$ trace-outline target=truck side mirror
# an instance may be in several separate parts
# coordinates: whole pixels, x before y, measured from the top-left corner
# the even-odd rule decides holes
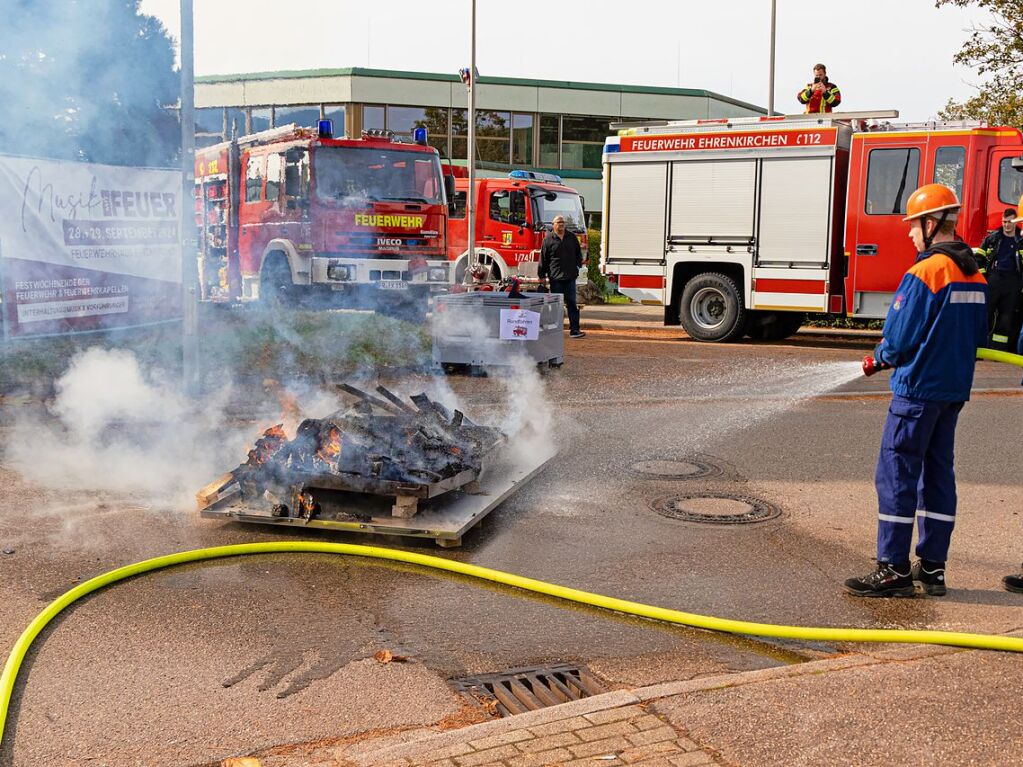
[[[455,214],[455,197],[456,193],[455,184],[455,178],[451,175],[444,175],[443,179],[445,194],[448,204],[449,214]]]
[[[302,170],[299,166],[288,163],[284,168],[284,194],[288,199],[288,208],[292,207],[292,199],[302,196]]]

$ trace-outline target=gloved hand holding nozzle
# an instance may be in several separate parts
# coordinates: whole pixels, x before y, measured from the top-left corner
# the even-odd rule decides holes
[[[892,369],[893,366],[883,361],[872,355],[865,355],[862,361],[862,366],[863,374],[868,377],[880,371]]]

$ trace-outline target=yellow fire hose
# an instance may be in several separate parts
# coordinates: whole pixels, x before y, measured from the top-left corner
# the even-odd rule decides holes
[[[244,555],[299,552],[349,555],[402,562],[464,575],[620,613],[699,628],[739,634],[817,641],[847,642],[918,643],[946,645],[968,648],[1023,652],[1023,638],[1009,636],[925,630],[862,629],[792,626],[758,623],[693,614],[600,595],[492,569],[434,556],[400,550],[352,544],[305,541],[287,541],[230,545],[189,551],[157,557],[119,568],[93,578],[73,588],[54,601],[30,623],[14,645],[0,676],[0,744],[2,739],[11,696],[20,666],[32,642],[52,619],[77,600],[104,587],[141,574],[185,563]]]
[[[115,569],[84,582],[50,603],[26,628],[13,647],[0,676],[0,744],[3,738],[10,701],[18,672],[33,641],[52,619],[82,597],[115,583],[149,572],[192,562],[245,555],[283,553],[323,553],[365,557],[402,562],[464,575],[620,613],[681,625],[730,633],[814,641],[850,642],[911,643],[935,644],[977,649],[1023,652],[1023,638],[986,634],[925,630],[870,629],[791,626],[750,622],[701,615],[604,596],[488,568],[419,553],[362,545],[304,541],[228,545],[189,551],[157,557]],[[977,358],[1023,367],[1023,356],[980,348]]]
[[[1023,367],[1023,356],[1015,354],[984,348],[977,349],[977,359],[985,360]]]

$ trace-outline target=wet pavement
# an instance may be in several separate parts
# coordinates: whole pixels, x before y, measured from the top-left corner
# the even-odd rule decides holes
[[[858,601],[841,595],[840,581],[870,568],[875,530],[874,461],[887,402],[884,376],[862,379],[856,362],[870,346],[863,340],[710,346],[679,340],[669,328],[658,333],[596,332],[567,344],[567,364],[543,377],[559,454],[534,481],[487,518],[450,557],[592,591],[693,612],[775,623],[1006,631],[1023,625],[1023,598],[998,590],[998,579],[1023,559],[1020,525],[1023,422],[1018,370],[980,363],[976,396],[963,412],[957,449],[961,515],[949,567],[950,594],[944,600]],[[653,624],[398,566],[316,555],[282,555],[179,568],[115,587],[85,600],[48,630],[25,666],[0,759],[2,765],[193,765],[282,743],[339,738],[365,731],[473,719],[444,682],[451,677],[551,662],[586,663],[611,689],[741,671],[828,656],[840,648],[792,643],[782,645]],[[0,468],[6,490],[0,511],[0,557],[0,645],[7,648],[45,603],[81,579],[154,554],[233,542],[306,538],[401,546],[438,554],[432,544],[198,521],[187,503],[154,502],[128,494],[65,493],[29,485],[7,468]],[[755,524],[711,525],[671,519],[650,507],[658,499],[703,493],[761,499],[782,511],[780,517]],[[508,379],[452,377],[448,381],[470,414],[501,409]],[[636,471],[644,461],[709,465],[703,477]],[[381,664],[371,658],[381,648],[409,657],[409,662]]]

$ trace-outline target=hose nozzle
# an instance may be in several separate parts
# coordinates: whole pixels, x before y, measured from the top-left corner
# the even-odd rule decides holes
[[[874,357],[870,355],[865,355],[862,361],[862,366],[863,374],[868,377],[873,375],[879,371],[891,369],[891,365],[878,360]]]

